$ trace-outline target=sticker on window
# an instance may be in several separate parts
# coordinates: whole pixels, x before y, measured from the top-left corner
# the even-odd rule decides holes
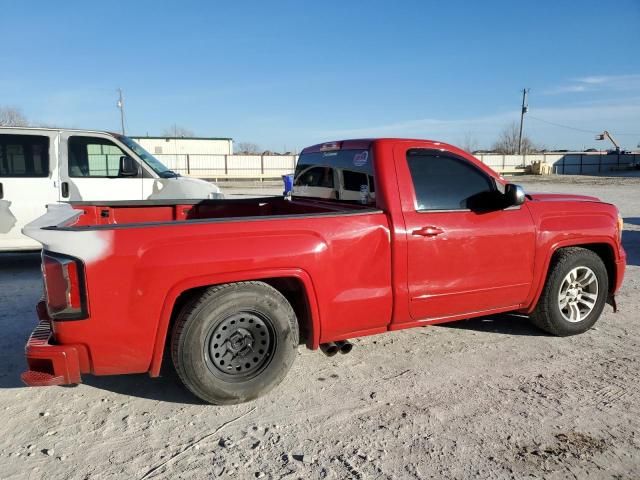
[[[363,151],[363,152],[355,154],[353,160],[353,164],[358,167],[362,167],[362,166],[366,165],[368,158],[368,151]]]
[[[360,203],[365,205],[368,203],[369,195],[369,189],[368,185],[361,185],[360,188]]]

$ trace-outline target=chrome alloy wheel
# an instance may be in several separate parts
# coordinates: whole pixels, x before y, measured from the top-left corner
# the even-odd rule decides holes
[[[581,266],[573,269],[566,275],[561,284],[558,296],[558,305],[563,318],[569,322],[576,323],[585,319],[593,310],[596,304],[598,297],[598,281],[594,272],[588,267]]]

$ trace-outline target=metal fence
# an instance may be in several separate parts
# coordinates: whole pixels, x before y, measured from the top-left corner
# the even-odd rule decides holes
[[[294,172],[298,155],[257,155],[185,154],[157,154],[156,156],[169,168],[183,175],[216,180],[221,179],[279,179],[282,175]],[[610,171],[626,169],[640,162],[640,154],[570,153],[546,153],[542,154],[518,155],[480,154],[474,155],[481,161],[496,171],[502,173],[521,173],[536,161],[545,162],[552,166],[552,171],[557,174],[603,174]]]
[[[570,153],[552,153],[521,155],[475,154],[477,158],[495,170],[502,173],[517,173],[523,171],[537,161],[545,162],[552,166],[553,173],[560,174],[583,174],[592,175],[603,174],[607,172],[627,169],[633,165],[637,165],[640,160],[640,154],[617,154],[568,152]]]
[[[155,156],[169,168],[178,173],[195,177],[211,179],[264,179],[279,178],[283,175],[294,172],[297,161],[297,155],[224,155],[214,154],[210,155],[200,154],[156,154]]]

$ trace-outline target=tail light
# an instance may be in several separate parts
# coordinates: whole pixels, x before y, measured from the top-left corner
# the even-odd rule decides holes
[[[321,145],[320,150],[321,151],[331,151],[340,150],[341,146],[341,142],[329,142]]]
[[[42,264],[47,308],[50,318],[54,320],[77,320],[87,318],[88,314],[87,310],[84,265],[81,261],[75,258],[57,253],[43,252],[42,257]]]

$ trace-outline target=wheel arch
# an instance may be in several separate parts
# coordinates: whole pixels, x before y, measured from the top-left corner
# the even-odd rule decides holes
[[[581,243],[577,243],[574,241],[562,242],[555,244],[549,253],[545,262],[544,269],[540,277],[533,299],[530,303],[527,313],[532,313],[539,300],[544,286],[547,281],[552,264],[560,251],[564,249],[574,247],[587,249],[592,251],[601,258],[606,268],[608,280],[609,295],[611,295],[615,288],[617,271],[615,251],[615,245],[607,238],[596,241]]]
[[[292,306],[297,317],[302,341],[310,350],[319,348],[320,330],[320,322],[318,304],[314,286],[310,276],[306,271],[299,269],[280,269],[265,271],[237,272],[231,275],[216,275],[186,279],[175,285],[167,293],[158,324],[149,372],[152,377],[159,376],[165,354],[170,330],[178,313],[185,304],[196,296],[200,295],[208,288],[217,285],[247,281],[261,281],[271,286],[283,295]]]

